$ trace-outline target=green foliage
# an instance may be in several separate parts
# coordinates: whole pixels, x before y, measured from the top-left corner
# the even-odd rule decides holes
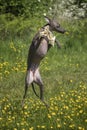
[[[48,130],[52,129],[56,130],[60,129],[61,130],[67,129],[72,130],[70,129],[86,130],[87,128],[87,124],[86,126],[87,120],[87,115],[86,117],[87,108],[86,104],[87,100],[87,89],[85,85],[81,82],[82,83],[79,83],[78,87],[75,88],[70,90],[68,87],[67,91],[63,90],[67,88],[65,88],[59,87],[58,91],[58,95],[56,96],[51,97],[49,101],[50,103],[50,108],[47,109],[39,100],[35,100],[32,98],[27,99],[23,110],[19,104],[20,104],[20,100],[13,100],[8,97],[4,97],[0,100],[1,102],[1,112],[0,125],[2,129],[6,129],[23,130],[27,130],[25,129],[32,130]]]
[[[24,19],[23,17],[15,17],[15,16],[11,14],[5,15],[6,14],[0,16],[1,19],[0,22],[0,32],[1,36],[0,34],[1,39],[7,38],[11,38],[17,36],[22,37],[22,38],[26,37],[26,35],[32,36],[30,35],[34,34],[30,32],[36,31],[35,30],[40,28],[42,26],[43,20],[42,21],[43,17],[42,19],[40,18]]]
[[[67,42],[66,40],[65,48],[72,48],[72,47],[77,50],[79,49],[79,47],[83,46],[85,50],[86,47],[87,49],[87,36],[86,38],[87,29],[86,31],[87,25],[87,20],[75,20],[77,21],[72,21],[72,25],[68,27],[69,32]]]
[[[0,57],[1,62],[0,65],[1,72],[0,73],[0,93],[1,91],[0,98],[0,125],[1,129],[7,129],[22,130],[20,129],[38,130],[47,129],[45,130],[54,129],[56,130],[61,129],[59,130],[68,129],[87,129],[87,95],[87,70],[86,72],[87,66],[87,51],[83,49],[81,52],[77,50],[77,51],[70,48],[71,50],[66,49],[66,52],[64,49],[58,50],[55,49],[57,48],[52,48],[46,57],[43,61],[40,66],[42,78],[44,82],[45,91],[44,93],[45,101],[47,101],[50,107],[47,109],[44,105],[34,94],[30,85],[27,95],[24,107],[24,109],[22,109],[21,104],[22,97],[24,92],[24,82],[26,71],[26,62],[28,50],[28,46],[29,46],[25,41],[21,41],[21,39],[16,39],[12,41],[3,41],[0,47],[0,52],[2,57]],[[39,93],[39,87],[35,86],[36,91]]]
[[[12,0],[8,1],[4,0],[0,0],[0,38],[4,39],[5,38],[9,37],[13,37],[17,35],[20,36],[20,35],[22,36],[26,33],[28,33],[29,36],[31,32],[32,29],[33,31],[34,24],[35,24],[36,29],[39,23],[40,26],[42,21],[41,19],[44,14],[44,13],[48,12],[49,8],[51,5],[51,1],[47,0],[35,0],[31,1],[27,0],[20,0],[16,1]],[[37,24],[37,17],[39,22]],[[34,17],[35,19],[32,18]]]
[[[82,7],[78,7],[80,8],[78,9],[83,8],[84,5],[84,9],[86,12],[85,6],[86,8],[86,0],[82,1],[80,0],[76,1],[76,0],[66,2],[66,0],[59,1],[49,0],[35,0],[31,1],[27,0],[20,0],[16,1],[12,0],[8,1],[9,0],[0,0],[0,37],[1,39],[18,36],[22,37],[22,38],[26,36],[27,35],[31,35],[31,31],[32,33],[35,29],[36,30],[42,26],[44,22],[43,19],[43,15],[48,14],[50,15],[51,14],[53,18],[54,13],[58,18],[61,14],[61,18],[63,16],[64,18],[64,14],[66,7],[69,11],[73,12],[74,10],[75,14],[79,14],[72,7],[74,4],[76,8],[78,6],[78,2],[81,6]],[[83,29],[81,35],[84,34]],[[79,11],[79,13],[82,13],[82,11]],[[66,14],[69,16],[70,14],[71,13]],[[80,28],[82,28],[82,24],[81,27],[77,27]],[[78,29],[77,32],[79,33]],[[59,13],[62,12],[62,14]],[[85,28],[84,26],[83,28]],[[74,16],[74,13],[73,14]]]
[[[1,6],[1,13],[0,11],[1,14],[6,13],[10,13],[16,16],[23,15],[21,16],[27,17],[31,16],[40,15],[41,14],[42,15],[43,13],[47,13],[46,12],[49,8],[51,4],[51,1],[49,0],[31,0],[33,1],[25,0],[20,0],[16,1],[12,0],[8,1],[4,0],[0,0]]]

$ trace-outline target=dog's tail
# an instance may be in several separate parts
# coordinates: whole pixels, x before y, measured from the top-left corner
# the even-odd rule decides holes
[[[40,98],[38,94],[36,93],[35,88],[33,82],[32,84],[32,88],[35,94],[38,98]]]

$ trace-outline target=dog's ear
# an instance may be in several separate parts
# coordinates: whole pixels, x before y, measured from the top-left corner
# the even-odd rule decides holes
[[[50,19],[46,16],[44,16],[45,19],[47,23],[50,23]]]

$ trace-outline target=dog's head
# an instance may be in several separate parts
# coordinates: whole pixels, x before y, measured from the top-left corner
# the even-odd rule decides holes
[[[49,18],[46,16],[45,15],[45,20],[46,20],[50,27],[51,32],[52,31],[55,31],[63,34],[67,31],[61,27],[59,23],[55,20],[53,20]]]

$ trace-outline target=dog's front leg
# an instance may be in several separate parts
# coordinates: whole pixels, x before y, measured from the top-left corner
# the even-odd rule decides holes
[[[61,46],[58,40],[55,40],[55,41],[57,45],[57,47],[61,49]]]

